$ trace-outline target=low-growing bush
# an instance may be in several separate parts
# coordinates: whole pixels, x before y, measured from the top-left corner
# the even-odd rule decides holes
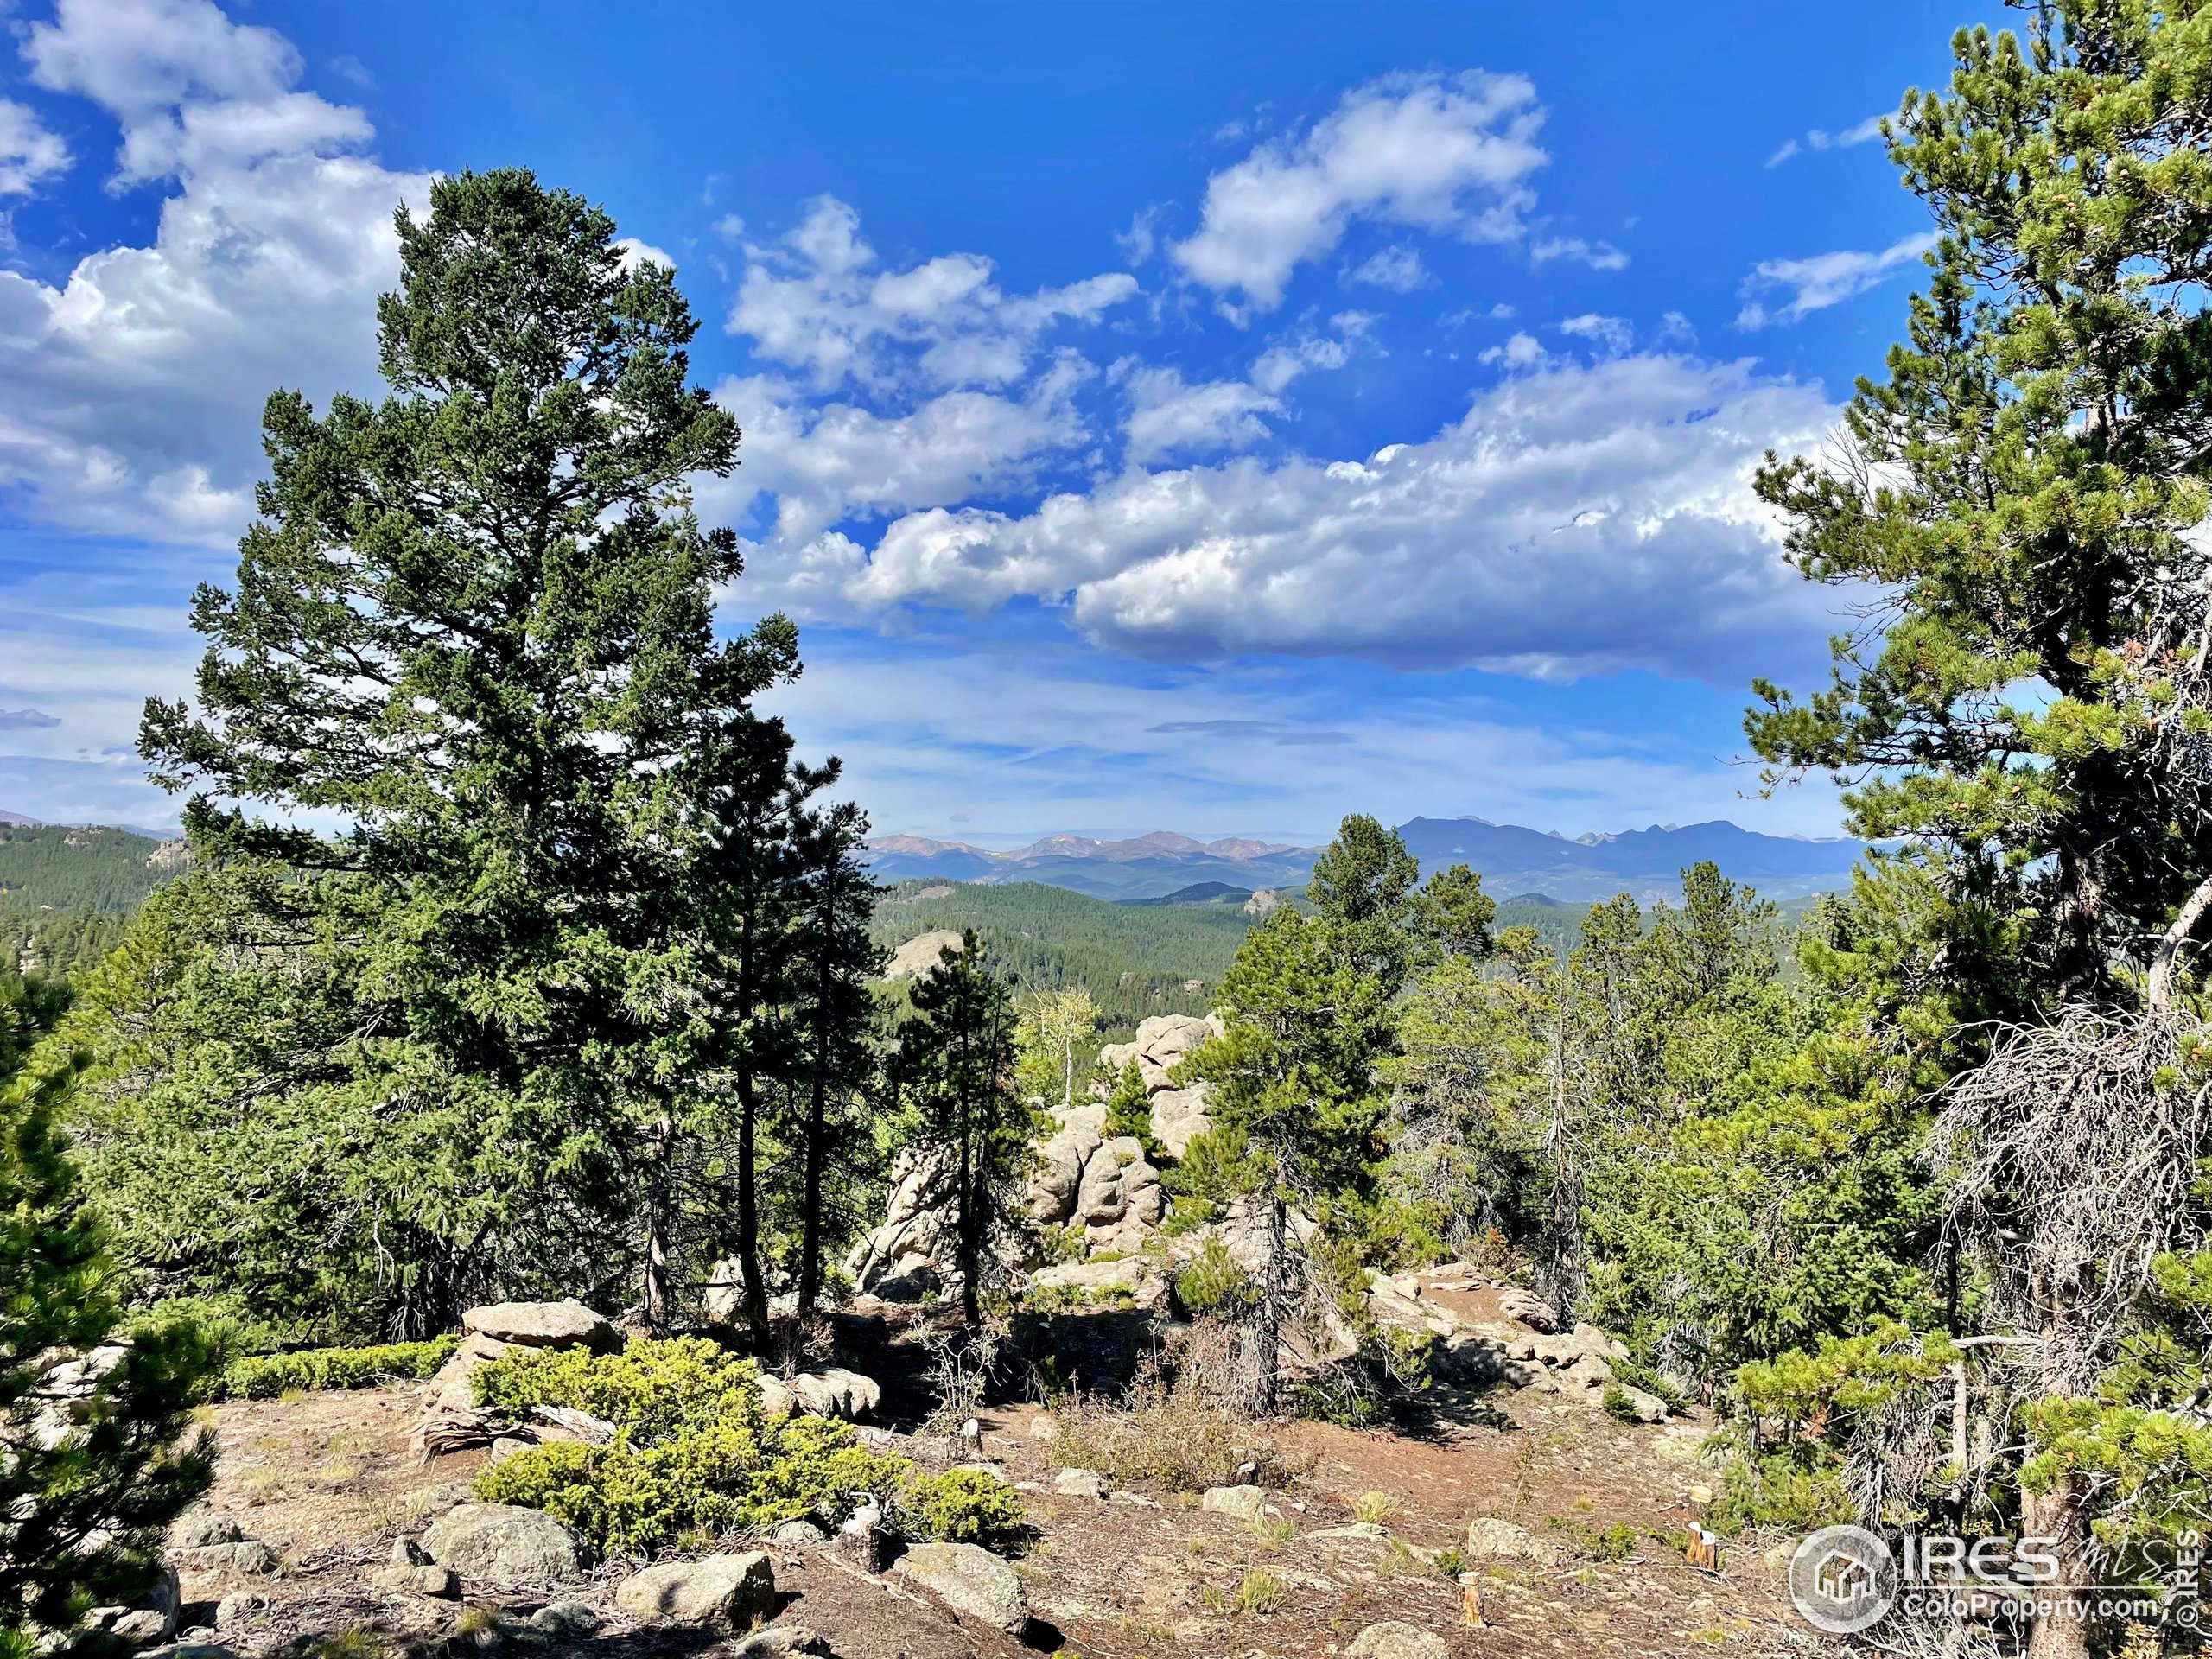
[[[958,1542],[988,1544],[1005,1541],[1018,1535],[1027,1518],[1021,1497],[1003,1480],[982,1470],[953,1469],[941,1473],[912,1477],[899,1492],[896,1511],[899,1525],[910,1535]]]
[[[1254,1289],[1250,1275],[1230,1255],[1217,1236],[1210,1236],[1173,1280],[1174,1298],[1189,1314],[1197,1317],[1233,1317],[1245,1309]]]
[[[1056,1414],[1058,1434],[1049,1453],[1055,1466],[1096,1470],[1121,1485],[1148,1484],[1179,1491],[1197,1492],[1210,1487],[1249,1482],[1263,1484],[1281,1478],[1273,1442],[1229,1414],[1178,1396],[1163,1388],[1148,1388],[1135,1392],[1126,1404],[1116,1406],[1087,1397],[1071,1397]]]
[[[1546,1526],[1567,1535],[1579,1553],[1593,1560],[1606,1562],[1624,1562],[1633,1554],[1641,1536],[1636,1528],[1622,1522],[1601,1529],[1570,1517],[1554,1516],[1547,1517]]]
[[[244,1357],[231,1362],[219,1381],[220,1396],[235,1399],[271,1399],[290,1392],[371,1387],[390,1381],[421,1380],[434,1375],[454,1352],[461,1338],[449,1334],[425,1341],[354,1348],[330,1348]]]
[[[855,1494],[868,1491],[889,1498],[912,1465],[865,1451],[848,1424],[813,1416],[769,1417],[764,1408],[755,1366],[701,1338],[632,1342],[619,1355],[594,1355],[582,1350],[513,1351],[479,1369],[474,1379],[480,1402],[518,1411],[540,1404],[576,1408],[615,1423],[617,1434],[607,1446],[553,1441],[523,1452],[480,1473],[474,1488],[480,1500],[542,1509],[564,1522],[600,1550],[643,1555],[679,1541],[702,1541],[731,1530],[766,1529],[788,1520],[810,1517],[833,1526],[850,1513]]]
[[[1633,1424],[1638,1421],[1636,1405],[1628,1389],[1615,1382],[1608,1382],[1604,1386],[1601,1397],[1602,1407],[1608,1415],[1621,1422]]]
[[[1655,1368],[1630,1358],[1613,1362],[1612,1368],[1619,1381],[1630,1387],[1638,1389],[1661,1400],[1671,1413],[1678,1414],[1687,1410],[1692,1401],[1688,1393],[1675,1380]]]

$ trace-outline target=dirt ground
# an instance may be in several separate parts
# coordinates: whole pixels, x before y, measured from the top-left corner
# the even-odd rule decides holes
[[[1802,1655],[1824,1650],[1812,1633],[1790,1620],[1776,1571],[1751,1547],[1729,1552],[1718,1574],[1693,1568],[1649,1533],[1678,1533],[1698,1511],[1690,1494],[1715,1478],[1695,1461],[1696,1425],[1627,1426],[1580,1402],[1507,1389],[1468,1412],[1448,1396],[1410,1433],[1294,1423],[1275,1433],[1280,1460],[1299,1473],[1271,1497],[1276,1514],[1255,1527],[1198,1509],[1196,1495],[1141,1488],[1105,1500],[1057,1495],[1033,1407],[984,1414],[985,1448],[1024,1489],[1035,1534],[1018,1560],[1034,1617],[1020,1641],[950,1612],[897,1577],[871,1577],[826,1551],[772,1551],[786,1604],[776,1622],[813,1626],[844,1659],[1001,1659],[1041,1650],[1085,1659],[1293,1659],[1344,1652],[1365,1626],[1389,1618],[1437,1633],[1459,1659],[1522,1656]],[[734,1645],[704,1630],[634,1627],[613,1609],[613,1588],[632,1564],[611,1564],[557,1597],[591,1603],[607,1623],[589,1640],[455,1634],[466,1606],[372,1587],[363,1575],[388,1560],[395,1540],[420,1531],[406,1507],[410,1491],[469,1480],[486,1454],[461,1452],[421,1465],[407,1441],[420,1404],[415,1391],[391,1389],[226,1404],[213,1413],[223,1452],[209,1509],[231,1516],[282,1558],[275,1575],[187,1574],[185,1627],[212,1624],[217,1599],[241,1588],[268,1597],[267,1609],[223,1630],[224,1643],[254,1658],[321,1649],[316,1659],[365,1659],[376,1649],[474,1653],[500,1645],[612,1659],[669,1659]],[[1429,1558],[1465,1541],[1469,1521],[1486,1516],[1514,1522],[1558,1550],[1555,1559],[1479,1560],[1482,1626],[1462,1623],[1462,1586]],[[521,1616],[556,1597],[470,1583],[465,1603]],[[1627,1560],[1595,1560],[1580,1540],[1624,1522],[1639,1535]],[[1370,1491],[1393,1501],[1382,1537],[1339,1533]],[[1281,1599],[1271,1611],[1236,1611],[1236,1589],[1255,1570],[1274,1579]]]

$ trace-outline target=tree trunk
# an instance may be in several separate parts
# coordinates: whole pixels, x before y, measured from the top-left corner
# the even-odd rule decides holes
[[[2069,1483],[2047,1494],[2021,1491],[2021,1536],[2055,1540],[2052,1550],[2060,1563],[2057,1584],[2037,1589],[2053,1594],[2080,1586],[2087,1532],[2077,1493]],[[2086,1659],[2088,1648],[2079,1602],[2065,1596],[2046,1614],[2037,1618],[2023,1659]],[[2063,1392],[2063,1378],[2055,1375],[2059,1336],[2066,1312],[2065,1295],[2038,1271],[2031,1275],[2030,1300],[2037,1310],[2043,1365],[2042,1392],[2047,1395]],[[2038,1448],[2031,1443],[2024,1448],[2023,1462],[2033,1459]]]
[[[737,1249],[747,1320],[755,1351],[766,1355],[770,1347],[768,1298],[760,1256],[756,1148],[758,1111],[756,1092],[749,1065],[739,1076],[740,1110],[737,1179],[738,1188]]]
[[[959,1199],[958,1228],[963,1313],[966,1327],[972,1332],[980,1327],[981,1228],[979,1183],[973,1126],[962,1135],[958,1177]]]
[[[822,1210],[826,1156],[826,1100],[830,1042],[830,952],[825,936],[817,965],[815,1044],[808,1103],[803,1134],[803,1192],[799,1269],[797,1294],[797,1322],[802,1332],[811,1320],[819,1297],[823,1230]]]
[[[1287,1205],[1279,1192],[1271,1193],[1268,1201],[1268,1249],[1263,1281],[1256,1356],[1258,1408],[1270,1415],[1279,1409],[1281,1332],[1287,1294]]]
[[[648,1328],[657,1335],[666,1332],[673,1320],[673,1298],[670,1275],[672,1169],[675,1136],[672,1117],[664,1113],[653,1128],[646,1202],[646,1230],[643,1293],[644,1317]]]

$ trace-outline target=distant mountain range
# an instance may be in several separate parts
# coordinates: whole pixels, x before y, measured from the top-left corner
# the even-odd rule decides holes
[[[1501,897],[1533,893],[1574,902],[1592,902],[1626,891],[1643,901],[1677,895],[1681,868],[1709,859],[1726,875],[1777,899],[1802,897],[1843,887],[1866,846],[1848,838],[1808,839],[1761,835],[1722,820],[1573,838],[1471,817],[1414,819],[1399,827],[1401,835],[1426,872],[1460,862],[1482,874],[1487,888]],[[1128,840],[1101,841],[1074,836],[1052,836],[1016,851],[999,853],[976,845],[902,836],[879,837],[868,843],[873,868],[883,880],[931,879],[958,882],[1039,882],[1117,900],[1155,899],[1208,882],[1243,891],[1304,886],[1319,849],[1233,838],[1205,842],[1162,830]]]

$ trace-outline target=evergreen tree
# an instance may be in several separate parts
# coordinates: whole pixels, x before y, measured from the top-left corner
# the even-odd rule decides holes
[[[149,1080],[139,1121],[159,1120],[166,1091],[242,1129],[225,1185],[270,1192],[320,1172],[257,1169],[297,1126],[344,1124],[338,1149],[369,1190],[387,1327],[438,1329],[471,1297],[495,1287],[601,1289],[636,1255],[636,1173],[674,1107],[674,1082],[714,1037],[695,862],[709,830],[708,804],[739,774],[755,793],[783,785],[731,760],[778,747],[752,700],[797,671],[794,630],[779,618],[728,642],[714,638],[715,589],[739,574],[735,537],[696,522],[684,480],[733,466],[736,426],[687,376],[694,321],[667,268],[627,258],[607,214],[516,169],[439,180],[427,219],[397,214],[402,285],[378,302],[379,365],[393,393],[378,404],[341,396],[320,416],[295,392],[272,396],[264,422],[271,467],[231,592],[202,588],[192,619],[208,641],[194,706],[149,702],[140,740],[160,782],[194,792],[184,818],[220,931],[194,968],[210,996],[235,969],[254,988],[249,1074],[227,1082],[199,1060]],[[331,816],[348,827],[327,836],[297,825]]]
[[[1255,1403],[1264,1412],[1281,1408],[1283,1339],[1300,1297],[1294,1214],[1308,1216],[1363,1179],[1380,1150],[1374,1142],[1385,1105],[1377,1088],[1376,1063],[1388,1046],[1391,1021],[1389,985],[1372,963],[1388,965],[1401,954],[1374,926],[1375,914],[1346,908],[1357,943],[1348,952],[1330,923],[1281,909],[1251,932],[1220,989],[1226,1033],[1204,1046],[1191,1065],[1211,1083],[1214,1125],[1191,1149],[1199,1158],[1235,1148],[1236,1181],[1261,1209],[1267,1249],[1253,1311]]]
[[[2209,1224],[2196,1180],[2212,1141],[2189,952],[2212,906],[2212,570],[2204,459],[2212,442],[2212,317],[2201,302],[2212,228],[2203,135],[2212,129],[2212,39],[2201,3],[2053,0],[2015,35],[1961,30],[1948,92],[1910,95],[1889,127],[1891,152],[1941,233],[1885,379],[1862,381],[1847,411],[1845,464],[1802,458],[1767,467],[1759,487],[1788,518],[1789,552],[1813,580],[1879,582],[1891,598],[1884,638],[1840,641],[1832,686],[1802,703],[1764,683],[1747,729],[1778,772],[1819,766],[1844,778],[1858,833],[1923,836],[1959,926],[1939,946],[1942,975],[1964,1003],[2027,1022],[1950,1096],[1936,1142],[1955,1179],[1955,1221],[1987,1273],[1986,1334],[2032,1345],[2036,1389],[2055,1401],[2082,1398],[2119,1357],[2156,1290],[2150,1264],[2198,1249]],[[2024,1467],[1979,1466],[1975,1482],[2017,1491],[2023,1530],[2057,1539],[2078,1583],[2096,1486],[2051,1453],[2066,1412],[2042,1408],[1995,1426],[1998,1446],[2030,1440]],[[2028,1649],[2040,1658],[2086,1652],[2090,1633],[2074,1607],[2037,1621]]]
[[[27,1077],[0,1058],[0,1656],[21,1659],[35,1651],[35,1630],[69,1631],[90,1606],[130,1601],[154,1580],[168,1523],[207,1490],[214,1460],[212,1434],[188,1434],[189,1415],[214,1357],[200,1334],[182,1322],[146,1323],[125,1333],[115,1294],[117,1274],[57,1126],[73,1075],[67,1065]],[[33,1023],[15,988],[0,985],[0,1032]],[[58,1398],[59,1365],[83,1365],[92,1378],[87,1390]]]
[[[808,820],[800,838],[798,935],[794,945],[797,1046],[804,1058],[803,1089],[793,1092],[803,1104],[796,1136],[801,1165],[800,1249],[797,1290],[797,1321],[804,1332],[821,1300],[830,1192],[841,1165],[849,1171],[872,1143],[862,1131],[877,1060],[873,1044],[876,1005],[868,982],[881,971],[886,954],[871,944],[868,933],[874,906],[882,890],[868,874],[863,857],[868,821],[856,807],[842,804]]]
[[[912,991],[912,1015],[900,1032],[900,1071],[919,1116],[923,1139],[949,1161],[954,1178],[955,1226],[964,1320],[971,1332],[981,1326],[984,1266],[1007,1215],[1012,1185],[1025,1173],[1035,1114],[1021,1103],[1013,1087],[1014,1015],[1011,987],[995,972],[980,938],[969,930],[958,950],[946,946],[938,964],[916,982]]]

